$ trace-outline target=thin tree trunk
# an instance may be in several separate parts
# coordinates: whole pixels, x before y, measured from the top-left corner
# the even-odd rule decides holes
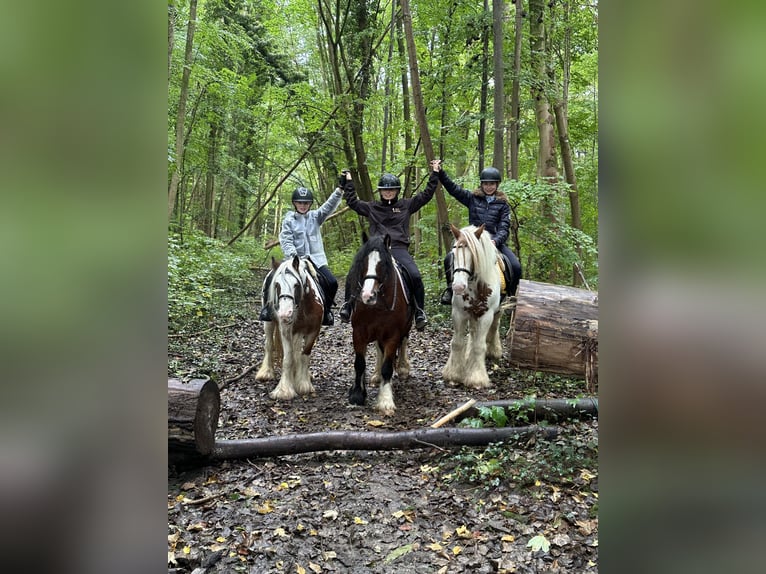
[[[520,94],[521,60],[523,25],[523,11],[522,0],[516,0],[515,5],[515,31],[514,44],[513,73],[511,103],[510,141],[511,169],[511,178],[515,180],[519,180],[519,162],[520,126]]]
[[[177,10],[175,4],[175,0],[169,0],[168,5],[168,83],[170,82],[172,65],[172,57],[174,42],[175,18],[177,14]]]
[[[484,169],[485,165],[486,133],[486,120],[487,114],[489,63],[489,37],[490,27],[485,24],[482,29],[482,73],[480,101],[480,115],[478,139],[478,160],[480,173]],[[484,10],[485,14],[489,14],[489,0],[484,0]]]
[[[494,108],[494,131],[493,164],[500,172],[504,173],[504,137],[505,116],[503,40],[504,0],[493,0],[493,46],[494,96],[493,100]]]
[[[387,149],[389,138],[389,131],[391,111],[390,99],[391,97],[391,76],[387,71],[385,81],[385,102],[383,114],[383,135],[381,148],[381,173],[386,173]],[[390,71],[393,59],[393,50],[395,38],[395,27],[396,3],[392,1],[391,12],[390,35],[389,40],[387,64]]]
[[[566,181],[569,185],[569,190],[568,194],[569,198],[571,217],[571,226],[582,231],[581,212],[577,184],[568,132],[568,123],[564,104],[562,100],[558,100],[554,105],[554,109],[557,129],[559,136],[559,141]],[[573,269],[573,286],[581,286],[583,281],[579,268],[576,262]],[[578,245],[576,249],[581,261],[582,259],[582,248]]]
[[[558,180],[558,170],[556,156],[556,141],[553,125],[553,120],[547,96],[548,74],[546,63],[546,52],[544,18],[544,0],[530,0],[529,5],[530,43],[533,81],[532,86],[532,93],[535,103],[535,114],[539,137],[538,156],[538,177],[543,181],[550,184],[555,184]],[[557,223],[552,204],[547,200],[542,204],[543,214],[553,225]],[[551,283],[556,283],[558,276],[557,264],[555,260],[550,269],[548,278]]]
[[[398,15],[396,24],[397,46],[401,59],[401,75],[403,112],[402,120],[405,127],[404,133],[405,141],[405,152],[408,158],[412,157],[413,143],[413,131],[408,127],[412,125],[412,118],[410,102],[410,92],[408,79],[407,62],[407,56],[402,33],[403,24],[401,15]],[[409,158],[405,169],[405,190],[410,190],[413,178],[414,166]]]
[[[184,135],[184,125],[189,84],[192,62],[193,44],[196,22],[197,0],[190,0],[190,12],[187,33],[184,62],[176,121],[175,138],[175,151],[174,166],[168,192],[168,220],[172,217],[175,206],[182,164]]]
[[[207,166],[203,216],[202,226],[204,231],[209,237],[213,237],[213,214],[214,198],[215,170],[216,147],[218,127],[216,123],[211,123],[208,137],[208,145]]]
[[[420,136],[428,163],[435,158],[427,122],[420,81],[417,56],[412,26],[412,21],[409,0],[400,0],[402,11],[402,16],[407,47],[411,81],[412,81],[412,95],[415,106],[417,120],[420,131]],[[441,239],[440,250],[451,243],[451,233],[447,227],[448,215],[446,203],[440,184],[436,191],[438,225]]]

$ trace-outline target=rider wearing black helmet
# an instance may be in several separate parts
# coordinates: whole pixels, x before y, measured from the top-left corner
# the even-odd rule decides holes
[[[409,232],[410,217],[430,201],[439,183],[436,174],[432,171],[425,190],[410,198],[399,198],[401,184],[399,178],[391,174],[385,174],[379,180],[377,189],[380,195],[380,201],[360,201],[356,194],[350,172],[344,172],[340,181],[345,183],[344,196],[348,206],[357,213],[368,218],[370,226],[370,235],[390,235],[392,255],[401,266],[405,268],[413,283],[413,297],[415,304],[415,326],[418,331],[422,331],[428,323],[424,309],[425,290],[420,272],[409,250],[410,239]],[[345,301],[339,313],[342,322],[349,322],[353,303],[350,291],[351,285],[346,281]]]
[[[330,270],[324,248],[320,228],[322,224],[341,203],[342,189],[337,187],[324,204],[317,209],[310,210],[314,197],[310,190],[302,186],[295,189],[291,197],[295,211],[285,213],[279,238],[284,257],[289,258],[296,255],[310,258],[320,275],[320,282],[325,295],[323,325],[331,326],[335,323],[331,309],[334,302],[338,287],[337,280]],[[264,279],[263,290],[263,304],[259,318],[262,321],[269,321],[273,319],[271,302],[266,299],[273,271]]]
[[[511,282],[506,287],[506,293],[510,296],[515,296],[521,276],[522,269],[518,258],[506,245],[509,236],[510,224],[510,208],[507,198],[498,188],[502,178],[499,170],[494,167],[487,167],[480,172],[480,187],[472,192],[463,188],[451,180],[440,166],[437,167],[438,177],[447,192],[468,208],[468,216],[469,224],[477,226],[484,224],[486,229],[491,235],[492,240],[498,250],[502,252],[510,264],[512,272]],[[447,282],[447,287],[442,294],[440,302],[446,305],[451,305],[453,296],[451,284],[452,278],[452,254],[450,251],[444,261],[445,275]]]

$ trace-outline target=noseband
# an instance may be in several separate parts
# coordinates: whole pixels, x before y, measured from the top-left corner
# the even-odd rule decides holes
[[[454,253],[455,251],[455,256],[453,260],[453,274],[460,272],[467,273],[469,281],[473,279],[475,274],[473,270],[461,266],[455,267],[454,262],[457,258],[458,249],[467,249],[467,246],[461,245],[453,248]]]

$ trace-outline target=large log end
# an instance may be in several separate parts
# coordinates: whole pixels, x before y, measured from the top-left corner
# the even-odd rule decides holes
[[[217,385],[211,379],[194,379],[187,382],[183,382],[177,379],[168,379],[168,440],[169,450],[193,450],[204,456],[209,455],[213,450],[220,409],[220,393]]]

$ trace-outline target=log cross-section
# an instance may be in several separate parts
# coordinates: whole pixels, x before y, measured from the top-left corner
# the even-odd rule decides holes
[[[215,432],[217,428],[220,408],[220,396],[218,386],[209,379],[196,379],[186,382],[175,379],[168,379],[168,443],[169,459],[207,456],[212,453],[215,442]]]

